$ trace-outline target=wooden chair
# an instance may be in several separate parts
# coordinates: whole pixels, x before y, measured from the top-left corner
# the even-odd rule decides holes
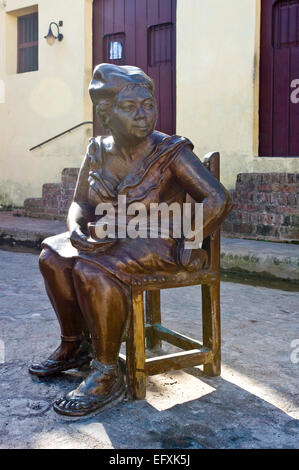
[[[126,363],[127,381],[129,393],[133,399],[144,399],[146,394],[146,376],[159,374],[171,370],[176,370],[203,364],[205,374],[209,376],[220,376],[221,362],[220,304],[220,229],[203,241],[203,247],[208,253],[208,267],[198,272],[189,272],[185,271],[174,276],[169,276],[161,278],[157,277],[152,278],[142,285],[132,285],[132,316],[126,342],[126,355],[120,354],[121,362]],[[202,309],[203,343],[166,328],[161,325],[160,290],[188,286],[202,284]],[[162,340],[181,348],[182,352],[146,359],[145,348],[145,337],[149,349],[161,346]],[[219,153],[214,152],[205,156],[203,163],[208,170],[219,180],[219,164],[220,158]],[[144,321],[144,311],[143,292],[145,292],[145,303],[146,325]]]

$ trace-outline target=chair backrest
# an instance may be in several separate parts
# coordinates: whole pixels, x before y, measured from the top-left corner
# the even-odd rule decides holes
[[[217,180],[220,180],[220,156],[219,152],[212,152],[207,154],[206,154],[203,159],[203,164],[206,168],[209,172],[210,171]]]
[[[202,248],[206,250],[208,254],[209,260],[209,266],[212,270],[219,271],[220,269],[220,229],[218,229],[203,241]],[[210,152],[204,156],[202,162],[206,169],[212,173],[215,178],[219,181],[220,179],[220,156],[219,152]],[[190,202],[194,201],[188,193],[186,197],[186,202]]]

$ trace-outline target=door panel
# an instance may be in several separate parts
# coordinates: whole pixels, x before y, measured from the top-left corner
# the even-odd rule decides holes
[[[287,50],[283,48],[280,48],[274,51],[274,80],[273,87],[274,85],[273,96],[273,135],[272,139],[273,143],[273,153],[279,156],[283,156],[288,155],[289,137],[289,118],[290,96],[289,65],[289,55]]]
[[[93,29],[94,33],[93,52],[94,65],[103,62],[114,63],[118,65],[134,65],[143,69],[155,82],[155,91],[159,112],[159,116],[156,128],[161,131],[171,135],[175,133],[175,104],[176,100],[175,87],[176,61],[176,0],[94,0],[93,7]],[[104,134],[105,132],[95,120],[94,134]]]
[[[266,156],[299,156],[299,115],[298,104],[292,103],[290,98],[292,90],[291,83],[293,79],[299,78],[299,0],[263,0],[262,5],[260,86],[260,143],[259,154]]]

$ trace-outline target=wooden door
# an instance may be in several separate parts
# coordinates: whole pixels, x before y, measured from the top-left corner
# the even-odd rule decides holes
[[[294,80],[299,79],[299,0],[262,0],[261,45],[260,92],[260,139],[259,156],[299,156],[299,103],[292,102],[291,98]]]
[[[156,98],[159,109],[159,116],[156,128],[161,131],[171,135],[175,133],[176,83],[176,0],[94,0],[93,7],[93,59],[94,65],[104,62],[122,65],[131,65],[140,67],[154,80],[156,89]],[[95,119],[94,134],[103,134],[103,131]]]

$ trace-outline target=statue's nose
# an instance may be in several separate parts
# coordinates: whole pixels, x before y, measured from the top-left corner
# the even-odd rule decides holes
[[[137,119],[141,119],[145,118],[146,115],[144,110],[141,104],[137,109],[137,111],[135,117]]]

